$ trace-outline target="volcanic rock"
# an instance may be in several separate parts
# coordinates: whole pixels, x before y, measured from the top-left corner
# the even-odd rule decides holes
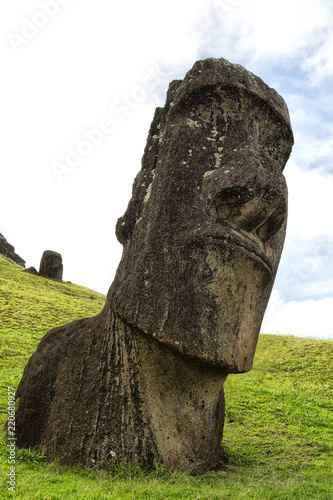
[[[0,232],[0,252],[4,257],[8,258],[17,264],[23,267],[25,267],[25,262],[20,256],[15,253],[15,251],[14,247],[10,244],[8,242],[2,234]]]

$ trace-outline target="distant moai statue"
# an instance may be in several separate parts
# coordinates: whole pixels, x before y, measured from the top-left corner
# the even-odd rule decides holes
[[[61,254],[50,250],[44,251],[41,259],[39,271],[39,275],[45,278],[51,279],[55,281],[62,282],[63,270],[62,258]]]
[[[41,448],[50,458],[57,457],[62,464],[82,466],[102,466],[107,461],[118,460],[138,462],[147,467],[156,462],[174,470],[203,472],[219,462],[224,416],[223,384],[229,373],[242,373],[251,370],[261,323],[273,285],[284,241],[287,215],[287,191],[283,170],[291,151],[293,140],[288,111],[283,99],[260,79],[240,66],[231,64],[227,60],[210,58],[196,63],[183,79],[170,84],[165,106],[157,109],[150,129],[141,169],[134,182],[132,198],[124,215],[117,221],[116,234],[123,247],[123,255],[103,309],[98,316],[80,320],[52,330],[45,335],[26,367],[17,392],[20,399],[16,419],[18,446]]]

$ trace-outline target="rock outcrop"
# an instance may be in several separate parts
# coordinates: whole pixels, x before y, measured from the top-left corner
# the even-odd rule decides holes
[[[33,267],[32,266],[28,268],[23,270],[23,272],[37,276],[39,275],[38,271]]]
[[[0,233],[0,254],[16,263],[17,264],[23,267],[25,267],[25,262],[20,256],[15,253],[15,251],[14,247],[10,244],[8,242],[4,236]]]
[[[287,216],[287,191],[283,170],[291,151],[293,139],[287,108],[282,98],[259,78],[246,70],[223,59],[209,59],[196,63],[183,80],[171,82],[164,108],[157,108],[150,130],[140,172],[134,181],[132,198],[124,215],[118,220],[116,234],[125,249],[103,311],[96,317],[80,320],[52,330],[45,335],[26,367],[17,392],[20,399],[16,419],[18,446],[41,448],[51,458],[57,457],[62,464],[84,466],[100,466],[115,459],[138,462],[148,467],[155,461],[170,468],[202,473],[219,461],[224,415],[223,383],[229,373],[242,373],[251,369],[260,327],[275,277],[284,241]]]

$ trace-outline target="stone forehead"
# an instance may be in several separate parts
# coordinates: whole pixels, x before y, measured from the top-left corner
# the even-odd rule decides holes
[[[231,63],[225,59],[208,58],[208,59],[197,61],[182,81],[178,81],[177,89],[171,86],[173,106],[177,106],[179,104],[190,95],[206,87],[236,88],[256,97],[265,102],[271,109],[291,129],[289,113],[284,100],[276,91],[263,82],[263,80],[240,65]]]
[[[47,250],[43,252],[42,258],[51,257],[56,257],[62,259],[62,257],[60,253],[59,253],[51,250]]]

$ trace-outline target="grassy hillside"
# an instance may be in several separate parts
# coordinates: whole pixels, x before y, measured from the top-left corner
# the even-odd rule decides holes
[[[260,336],[253,370],[247,374],[229,376],[225,384],[226,400],[226,421],[219,468],[203,475],[192,477],[182,473],[169,473],[157,464],[152,472],[144,472],[140,467],[119,465],[105,471],[68,469],[49,462],[36,450],[17,450],[16,459],[17,488],[15,496],[7,491],[8,453],[3,427],[7,414],[7,386],[17,387],[27,360],[34,351],[41,337],[51,328],[73,320],[99,313],[106,297],[75,284],[57,283],[24,273],[19,267],[0,258],[0,427],[0,498],[60,500],[67,499],[206,499],[233,499],[283,500],[297,499],[326,500],[333,499],[333,433],[332,374],[333,342],[264,335]]]

